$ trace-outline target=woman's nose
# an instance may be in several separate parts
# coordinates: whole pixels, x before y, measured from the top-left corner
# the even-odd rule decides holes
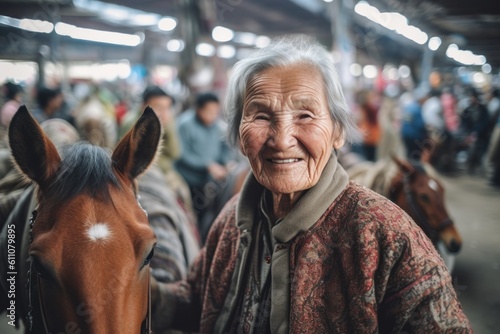
[[[293,124],[290,122],[283,121],[279,121],[272,124],[268,141],[268,146],[276,150],[283,151],[295,145],[296,141],[295,134],[295,130]]]

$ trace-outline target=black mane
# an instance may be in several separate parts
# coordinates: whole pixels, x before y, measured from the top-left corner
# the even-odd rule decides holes
[[[79,194],[86,193],[95,198],[99,198],[105,200],[109,200],[110,196],[108,187],[110,184],[118,188],[120,187],[120,183],[112,171],[111,157],[103,148],[84,142],[64,147],[62,153],[62,160],[59,170],[55,179],[48,189],[47,196],[55,201],[62,202],[70,200]]]

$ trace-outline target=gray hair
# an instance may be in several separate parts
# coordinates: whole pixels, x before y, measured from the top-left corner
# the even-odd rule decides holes
[[[284,38],[272,42],[267,46],[253,53],[247,58],[240,61],[234,65],[229,81],[224,106],[224,111],[228,126],[228,139],[235,147],[239,141],[239,128],[242,117],[244,100],[248,83],[257,74],[269,68],[278,67],[284,67],[296,64],[302,64],[311,65],[319,71],[323,78],[326,96],[330,113],[335,126],[340,130],[340,135],[348,142],[352,143],[359,140],[360,134],[355,124],[353,115],[350,111],[342,91],[338,75],[331,57],[324,47],[318,43],[305,38]]]

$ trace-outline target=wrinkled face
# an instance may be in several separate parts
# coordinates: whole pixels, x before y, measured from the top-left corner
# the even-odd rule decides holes
[[[213,124],[217,119],[219,117],[220,109],[220,104],[216,102],[208,102],[201,108],[197,110],[197,115],[201,122],[206,125],[209,126]]]
[[[172,101],[169,97],[165,96],[157,96],[149,98],[147,102],[146,100],[145,106],[150,106],[154,111],[160,120],[161,124],[164,125],[170,123],[172,119],[172,111],[171,109],[172,105]]]
[[[279,67],[267,69],[254,76],[248,84],[244,102],[242,119],[240,125],[240,143],[242,152],[248,158],[255,176],[261,184],[275,194],[292,194],[311,188],[317,183],[332,152],[332,148],[340,148],[344,143],[332,120],[328,107],[322,77],[317,70],[308,65],[299,64],[283,68]]]

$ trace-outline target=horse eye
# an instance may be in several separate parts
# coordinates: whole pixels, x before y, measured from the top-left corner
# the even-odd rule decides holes
[[[43,278],[47,278],[50,277],[50,274],[46,267],[45,267],[37,257],[32,257],[32,263],[34,271],[41,277]]]
[[[149,264],[154,255],[154,247],[153,247],[145,260],[143,265],[145,266]]]
[[[427,194],[422,194],[419,196],[421,200],[428,203],[429,201],[430,203],[430,199]]]

